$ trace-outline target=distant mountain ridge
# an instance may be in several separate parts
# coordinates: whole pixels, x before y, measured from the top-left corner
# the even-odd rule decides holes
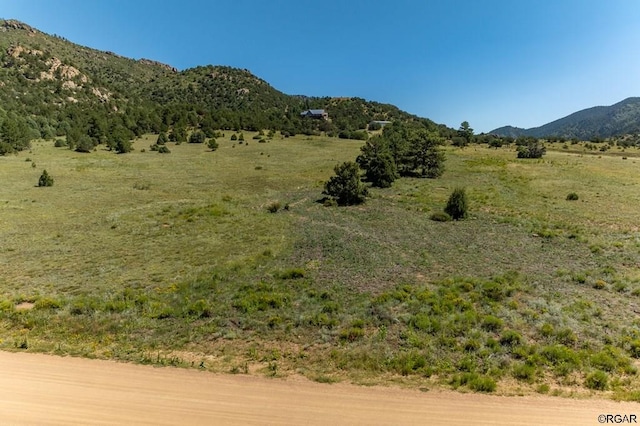
[[[526,129],[510,126],[506,126],[488,132],[500,136],[518,137],[523,136],[531,136],[541,138],[554,136],[555,137],[576,138],[586,140],[594,138],[604,138],[634,133],[640,133],[640,97],[631,97],[610,106],[597,106],[579,111],[539,127]]]

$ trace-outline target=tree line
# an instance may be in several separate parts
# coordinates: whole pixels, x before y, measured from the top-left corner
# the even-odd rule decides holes
[[[383,129],[382,133],[367,140],[361,149],[361,154],[353,161],[339,164],[334,168],[335,175],[326,182],[324,193],[332,198],[339,205],[350,205],[362,203],[368,194],[368,189],[362,181],[368,182],[374,187],[386,188],[391,186],[395,180],[402,176],[408,176],[424,178],[436,178],[442,175],[444,168],[445,156],[440,147],[446,141],[436,128],[418,122],[410,123],[394,122]]]

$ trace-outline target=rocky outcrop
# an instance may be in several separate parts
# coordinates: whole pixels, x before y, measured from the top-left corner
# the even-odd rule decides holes
[[[176,68],[166,64],[156,61],[148,59],[143,58],[138,61],[138,62],[142,64],[153,66],[156,66],[167,70],[173,72],[177,73],[178,71]]]
[[[27,31],[34,34],[38,32],[37,30],[30,26],[22,22],[12,19],[4,20],[0,21],[1,28],[5,29],[22,30]]]
[[[95,96],[99,98],[100,101],[104,103],[109,101],[110,97],[113,94],[105,90],[104,88],[104,94],[100,89],[96,88],[92,88],[92,92]]]

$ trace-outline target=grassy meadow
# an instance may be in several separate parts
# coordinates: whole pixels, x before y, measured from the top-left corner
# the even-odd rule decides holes
[[[297,373],[322,382],[401,383],[426,389],[437,386],[512,394],[539,392],[568,396],[600,392],[614,398],[640,400],[640,383],[637,372],[640,349],[640,208],[640,159],[635,149],[594,155],[553,149],[541,160],[517,160],[514,147],[494,149],[473,145],[463,149],[447,148],[446,173],[439,179],[400,178],[390,189],[373,189],[365,205],[344,208],[324,207],[318,200],[335,164],[356,158],[362,142],[301,136],[260,143],[246,132],[247,144],[232,142],[228,131],[215,153],[202,144],[168,144],[170,155],[149,151],[156,135],[137,139],[133,153],[117,155],[101,148],[87,155],[54,146],[52,141],[37,141],[30,151],[0,158],[0,266],[0,349],[27,350],[204,368],[212,370],[278,376]],[[452,189],[465,186],[470,202],[470,218],[459,222],[436,222],[428,219],[433,212],[442,210]],[[52,187],[36,187],[43,168],[56,180]],[[568,193],[578,193],[578,200],[566,200]]]

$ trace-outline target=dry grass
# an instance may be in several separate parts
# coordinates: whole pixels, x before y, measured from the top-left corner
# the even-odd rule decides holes
[[[640,286],[640,246],[636,159],[613,156],[587,156],[551,150],[542,160],[517,160],[512,147],[495,150],[476,146],[447,150],[447,171],[440,180],[400,179],[392,188],[375,191],[364,206],[328,209],[316,202],[336,163],[355,158],[361,142],[300,137],[258,143],[245,134],[248,145],[230,142],[228,133],[215,153],[198,144],[170,145],[171,155],[148,151],[154,135],[136,141],[134,153],[119,155],[102,150],[84,155],[53,147],[51,142],[36,142],[31,152],[0,158],[0,177],[6,186],[0,200],[0,264],[0,317],[6,333],[0,346],[182,365],[182,359],[211,359],[210,366],[236,372],[260,368],[273,376],[295,371],[323,380],[344,377],[360,382],[404,380],[491,389],[493,380],[511,383],[515,377],[531,390],[550,382],[551,388],[580,387],[593,368],[611,368],[611,389],[623,397],[636,389],[633,364],[625,362],[640,332],[636,315]],[[454,187],[465,187],[470,200],[469,220],[443,223],[428,220],[431,213],[442,209]],[[544,359],[558,344],[566,345],[571,363],[563,366]],[[55,179],[53,188],[36,188],[37,178],[45,167]],[[425,313],[442,326],[436,333],[426,321]],[[16,305],[27,302],[34,309],[17,311]],[[579,193],[579,201],[566,201],[569,192]],[[507,296],[496,293],[501,286],[512,288]],[[289,206],[269,214],[268,206]],[[160,354],[197,353],[179,357]],[[426,301],[439,308],[430,312]],[[536,368],[522,366],[526,359]]]
[[[353,142],[344,142],[328,151],[324,140],[278,139],[266,144],[233,145],[230,141],[221,141],[221,148],[212,154],[202,145],[184,144],[171,147],[172,154],[160,155],[147,149],[155,138],[150,136],[135,142],[135,153],[116,155],[98,148],[97,152],[82,154],[55,147],[49,142],[36,142],[31,152],[1,158],[0,177],[6,189],[0,198],[2,239],[0,245],[3,267],[3,293],[89,292],[107,287],[135,286],[146,287],[187,280],[216,265],[247,259],[267,249],[276,254],[282,249],[287,231],[287,220],[279,216],[264,216],[263,206],[274,200],[293,203],[300,201],[300,188],[320,188],[320,182],[328,176],[337,160],[354,156],[359,145]],[[46,168],[55,179],[55,187],[35,188],[41,168]],[[24,160],[27,156],[37,164],[37,169]]]

